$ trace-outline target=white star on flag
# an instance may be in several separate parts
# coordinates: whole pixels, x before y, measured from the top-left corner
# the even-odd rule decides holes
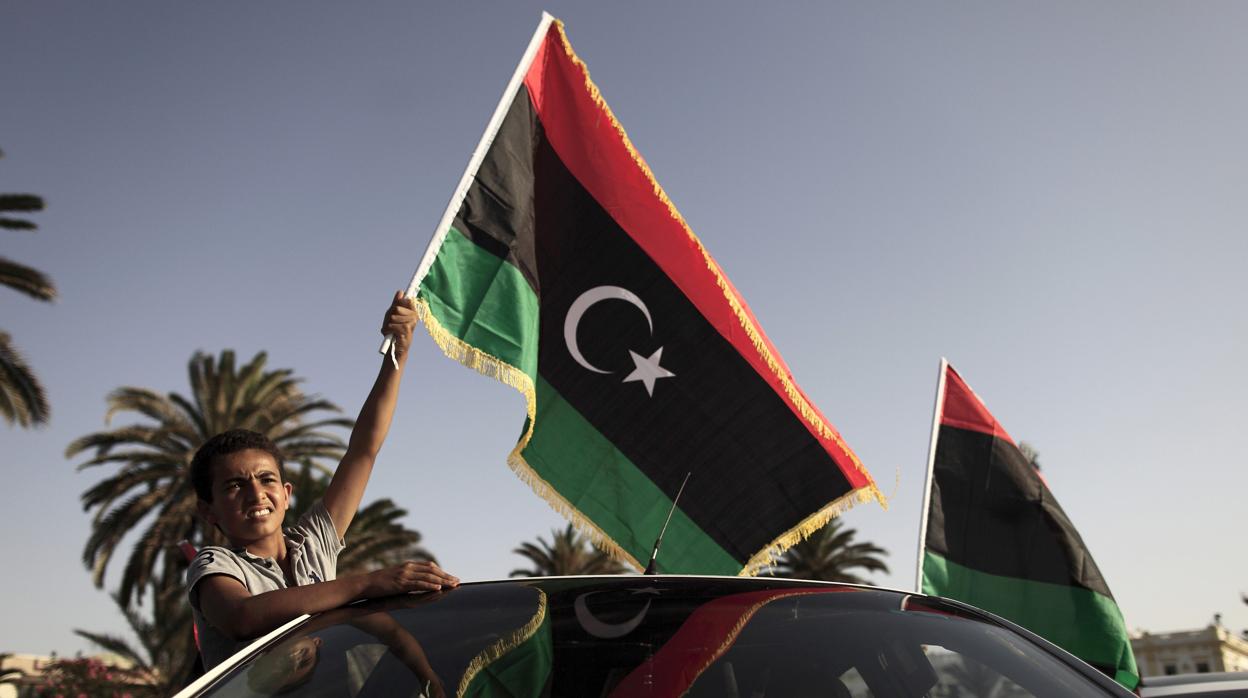
[[[642,381],[647,389],[648,395],[653,396],[654,383],[661,378],[674,377],[675,374],[660,366],[659,363],[663,349],[661,346],[650,357],[646,358],[629,349],[629,353],[635,364],[635,370],[625,377],[622,382]]]

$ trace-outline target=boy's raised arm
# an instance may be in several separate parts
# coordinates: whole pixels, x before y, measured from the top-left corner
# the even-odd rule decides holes
[[[339,536],[344,536],[357,511],[377,456],[387,435],[396,404],[401,380],[418,317],[412,299],[404,298],[402,292],[396,292],[381,328],[382,335],[394,336],[393,348],[397,365],[392,364],[389,357],[383,357],[380,372],[358,416],[351,434],[347,450],[332,478],[323,499]]]

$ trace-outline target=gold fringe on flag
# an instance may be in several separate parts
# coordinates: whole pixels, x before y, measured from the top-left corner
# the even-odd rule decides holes
[[[805,539],[857,504],[869,502],[875,497],[883,507],[887,504],[873,481],[870,486],[851,491],[830,503],[805,519],[796,526],[775,539],[760,551],[751,557],[738,576],[755,576],[763,570],[774,566],[780,556],[789,548]]]
[[[463,698],[470,684],[483,669],[528,640],[533,636],[544,621],[547,614],[547,595],[539,589],[538,609],[532,618],[523,626],[508,636],[501,638],[478,655],[470,662],[457,688],[456,694],[457,698]]]

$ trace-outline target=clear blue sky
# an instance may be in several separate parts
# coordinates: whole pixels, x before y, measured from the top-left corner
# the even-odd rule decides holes
[[[1248,218],[1248,5],[1237,3],[785,3],[595,3],[79,2],[6,0],[0,10],[0,192],[36,192],[48,200],[37,235],[3,234],[0,254],[49,272],[62,292],[54,306],[0,291],[0,320],[48,386],[53,423],[36,432],[0,427],[4,574],[0,576],[0,651],[69,653],[87,647],[70,629],[122,632],[124,622],[78,560],[90,525],[77,496],[105,473],[77,471],[62,453],[72,438],[104,428],[105,395],[123,384],[186,392],[186,363],[195,350],[269,351],[272,366],[293,368],[313,391],[355,412],[377,368],[377,325],[391,292],[406,283],[543,9],[565,20],[570,38],[659,181],[750,303],[803,386],[893,497],[888,511],[860,505],[845,520],[891,553],[884,585],[911,586],[937,361],[947,355],[1012,435],[1038,447],[1049,484],[1089,544],[1131,626],[1159,631],[1203,626],[1218,610],[1235,631],[1248,627],[1248,559],[1242,552],[1245,468]],[[563,523],[504,466],[524,417],[520,395],[443,357],[422,332],[393,431],[367,496],[393,496],[446,567],[465,579],[499,578],[523,562],[510,549]]]

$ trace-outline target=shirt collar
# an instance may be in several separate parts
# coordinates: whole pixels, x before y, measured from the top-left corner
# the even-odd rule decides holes
[[[284,529],[283,532],[285,539],[288,557],[297,551],[301,552],[306,537],[298,531],[291,529]],[[240,546],[231,548],[232,552],[254,563],[259,563],[263,564],[272,560],[272,558],[258,556],[251,553],[244,547]]]

